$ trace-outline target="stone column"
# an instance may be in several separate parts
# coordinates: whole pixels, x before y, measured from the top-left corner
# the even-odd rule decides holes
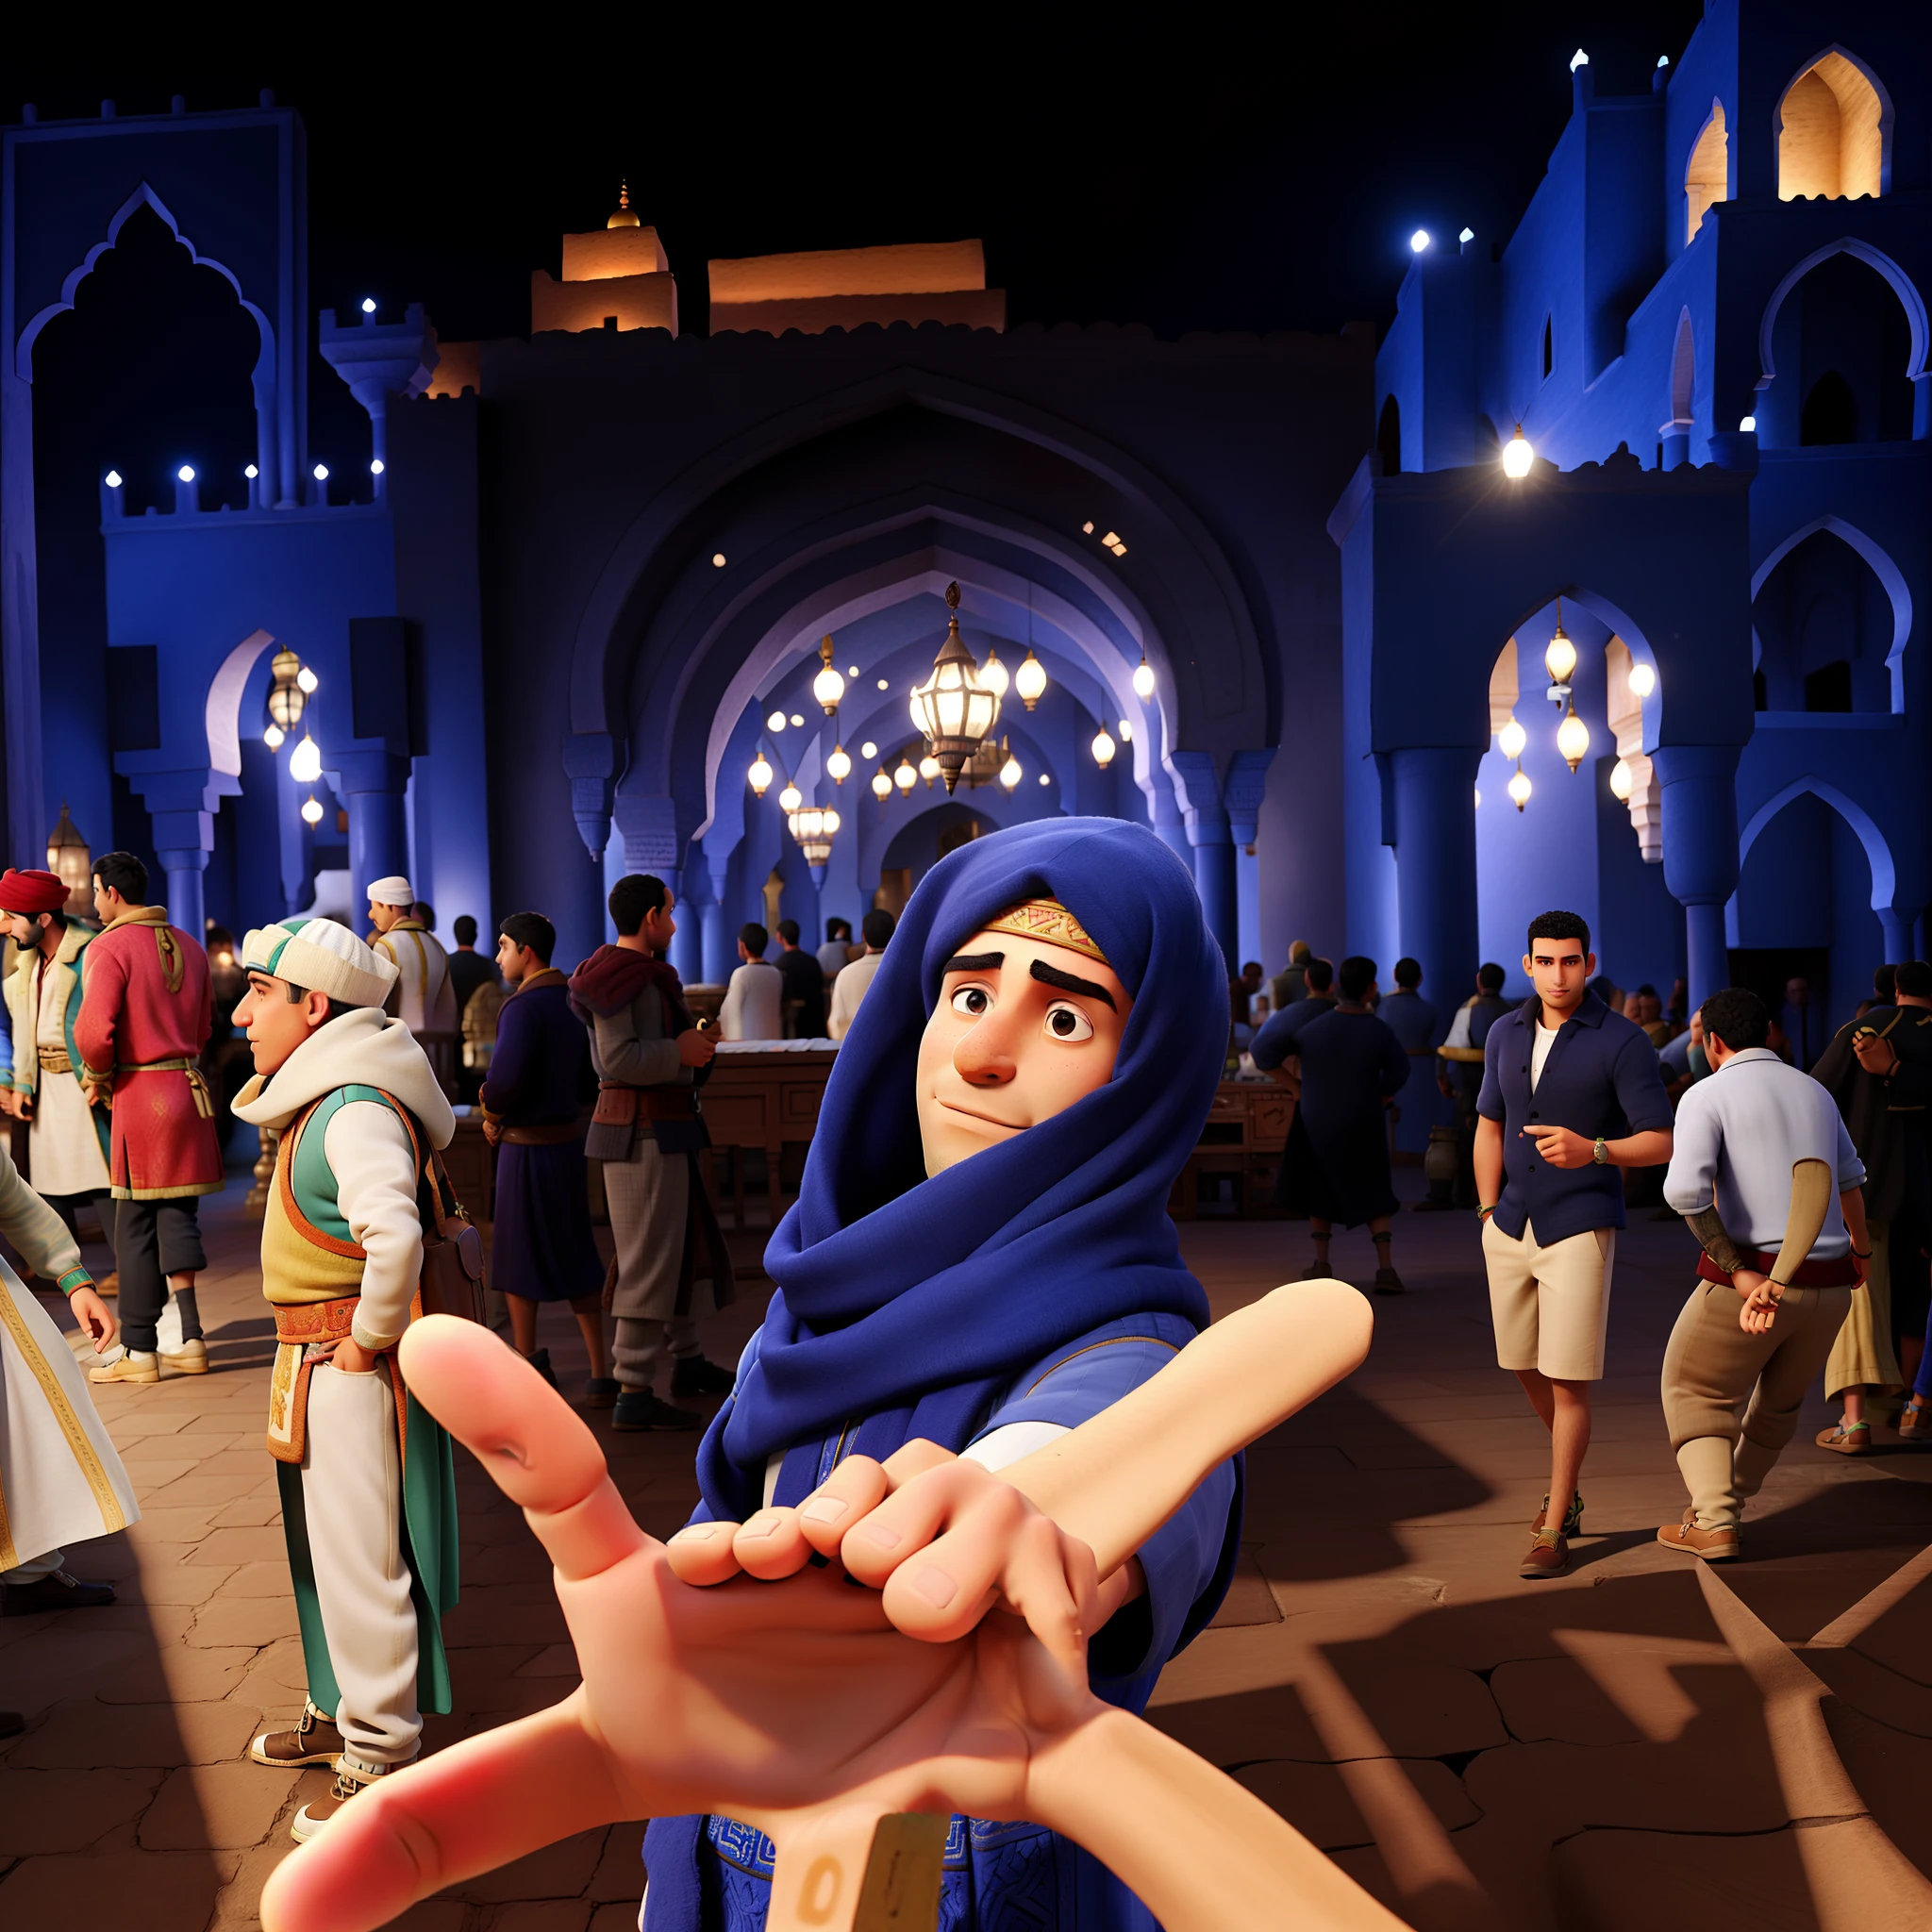
[[[1392,779],[1397,884],[1398,943],[1403,954],[1415,958],[1423,967],[1424,981],[1445,989],[1469,984],[1480,960],[1474,792],[1482,750],[1472,747],[1413,747],[1387,753]],[[1386,980],[1395,961],[1376,961]]]
[[[407,871],[407,834],[404,795],[400,783],[393,789],[358,789],[346,770],[342,793],[348,816],[348,850],[352,884],[351,923],[359,929],[368,907],[368,888],[374,881]]]
[[[1663,857],[1667,888],[1686,908],[1689,997],[1692,1009],[1729,983],[1724,909],[1738,884],[1740,868],[1735,774],[1740,749],[1738,745],[1670,745],[1658,747],[1652,759],[1662,787]]]
[[[726,893],[728,886],[729,853],[723,856],[707,855],[712,894],[703,912],[702,979],[707,984],[727,985],[736,962],[734,933],[727,929]]]
[[[1885,960],[1890,964],[1899,964],[1922,956],[1915,949],[1915,932],[1919,922],[1923,917],[1923,908],[1880,908],[1878,913],[1884,936]]]

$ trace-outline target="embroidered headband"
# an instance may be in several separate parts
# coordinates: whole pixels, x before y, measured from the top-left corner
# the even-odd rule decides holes
[[[1107,966],[1107,957],[1068,908],[1054,899],[1022,901],[986,923],[985,930],[1008,933],[1077,953]]]

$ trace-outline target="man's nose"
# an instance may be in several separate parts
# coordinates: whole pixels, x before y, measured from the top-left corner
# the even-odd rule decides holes
[[[1009,1083],[1016,1074],[1016,1057],[1008,1029],[1001,1024],[1001,1016],[996,1012],[981,1019],[960,1038],[952,1055],[957,1073],[972,1086],[991,1088]]]

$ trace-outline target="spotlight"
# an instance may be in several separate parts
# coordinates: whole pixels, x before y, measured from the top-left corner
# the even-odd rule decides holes
[[[325,464],[319,462],[313,466],[312,475],[317,482],[325,482],[328,479],[329,472]]]
[[[1511,760],[1519,759],[1525,746],[1527,735],[1524,728],[1512,714],[1498,735],[1498,746],[1505,758]]]
[[[748,770],[747,778],[756,797],[761,798],[771,783],[774,774],[773,767],[760,749]]]
[[[901,792],[909,792],[917,781],[917,773],[906,755],[902,754],[901,761],[892,774],[892,780],[897,786]]]
[[[1509,780],[1507,788],[1507,793],[1521,814],[1532,791],[1532,783],[1519,764],[1516,771]]]
[[[1409,243],[1412,253],[1419,255],[1430,246],[1431,239],[1427,231],[1418,228],[1409,239]]]
[[[1527,475],[1534,459],[1534,449],[1524,436],[1519,421],[1512,437],[1505,446],[1502,455],[1502,463],[1507,475],[1513,479],[1520,479]]]
[[[263,732],[263,741],[272,752],[277,750],[285,741],[285,734],[279,726],[271,722]]]
[[[798,810],[803,804],[803,796],[795,782],[788,782],[787,786],[779,794],[778,801],[781,810],[789,813]]]
[[[1115,740],[1102,727],[1092,739],[1091,748],[1096,764],[1104,770],[1110,764],[1116,753]]]
[[[118,489],[123,487],[124,479],[118,471],[110,468],[104,480],[109,489]],[[252,466],[249,475],[254,474]]]
[[[1123,717],[1118,722],[1118,735],[1122,743],[1132,742],[1132,729],[1131,721]]]
[[[244,467],[244,476],[249,480],[255,480],[258,475],[258,470],[257,465],[251,462]]]
[[[371,474],[375,475],[382,475],[385,472],[385,464],[381,458],[373,458],[369,466]]]
[[[311,784],[320,777],[322,768],[319,749],[310,735],[306,734],[291,755],[290,773],[292,779],[299,783]]]
[[[365,297],[360,304],[361,310],[366,315],[374,315],[376,311],[377,305],[373,297]]]
[[[178,480],[183,483],[191,483],[195,480],[196,473],[191,465],[183,464],[177,469],[176,475]]]
[[[1633,789],[1632,774],[1626,759],[1620,758],[1612,769],[1609,779],[1609,785],[1614,796],[1623,802],[1627,802]]]
[[[878,747],[874,741],[867,741],[860,745],[860,756],[868,761],[877,757]]]

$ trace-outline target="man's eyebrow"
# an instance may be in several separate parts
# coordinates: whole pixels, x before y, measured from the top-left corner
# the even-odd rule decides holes
[[[1005,955],[999,951],[975,955],[957,954],[945,961],[941,969],[941,977],[959,972],[990,972],[999,970],[1003,963]]]
[[[1117,1011],[1116,1004],[1111,994],[1100,985],[1060,971],[1037,958],[1030,964],[1029,973],[1034,979],[1061,991],[1098,999]]]

